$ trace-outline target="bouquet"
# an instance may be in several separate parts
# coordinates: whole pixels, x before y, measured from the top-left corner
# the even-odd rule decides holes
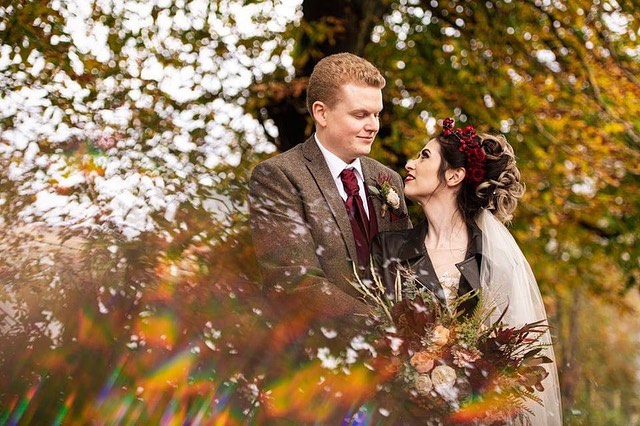
[[[377,361],[385,360],[385,369],[392,369],[395,381],[432,424],[506,424],[517,418],[530,425],[527,402],[541,403],[534,390],[543,390],[542,382],[548,373],[542,365],[553,361],[544,355],[545,345],[539,340],[547,330],[547,325],[540,321],[516,327],[509,327],[502,322],[506,309],[491,325],[489,319],[496,309],[477,291],[462,296],[446,308],[431,292],[419,285],[410,277],[396,276],[396,299],[388,297],[379,278],[374,274],[373,281],[365,283],[359,279],[352,285],[361,293],[362,297],[374,310],[377,327]],[[478,302],[472,313],[458,308],[477,296]]]

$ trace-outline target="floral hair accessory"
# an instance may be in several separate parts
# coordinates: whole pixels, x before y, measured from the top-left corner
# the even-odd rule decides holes
[[[450,118],[447,118],[443,120],[443,129],[442,134],[446,136],[450,134],[453,130],[454,121]]]
[[[475,186],[479,185],[484,179],[486,172],[484,168],[485,164],[486,156],[476,138],[477,134],[473,126],[469,125],[463,129],[459,128],[454,128],[454,121],[450,118],[443,119],[443,128],[442,135],[447,136],[453,134],[459,140],[460,144],[459,151],[465,155],[466,161],[466,172],[465,180]]]
[[[391,176],[381,173],[380,173],[377,178],[371,178],[376,185],[369,185],[368,188],[371,193],[379,197],[383,201],[382,205],[381,216],[384,217],[389,207],[393,210],[397,210],[400,206],[400,198],[397,190],[391,183]]]

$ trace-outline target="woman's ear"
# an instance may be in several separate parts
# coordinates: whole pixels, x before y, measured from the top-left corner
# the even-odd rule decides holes
[[[327,107],[324,103],[320,101],[313,102],[312,109],[313,117],[316,123],[321,127],[325,127],[327,123]]]
[[[466,175],[466,169],[463,167],[459,167],[457,168],[450,168],[445,171],[445,181],[447,186],[451,187],[456,186],[462,183]]]

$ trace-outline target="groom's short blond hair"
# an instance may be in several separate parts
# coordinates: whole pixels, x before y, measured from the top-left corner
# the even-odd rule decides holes
[[[319,61],[316,65],[309,79],[307,90],[307,106],[309,113],[313,116],[312,108],[315,101],[320,101],[331,107],[337,102],[338,94],[340,87],[345,84],[354,84],[373,87],[381,89],[385,86],[386,82],[383,76],[377,68],[368,61],[360,57],[350,53],[341,53],[328,56]]]

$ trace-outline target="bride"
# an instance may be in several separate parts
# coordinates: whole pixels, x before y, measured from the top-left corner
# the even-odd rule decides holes
[[[530,267],[514,239],[503,224],[510,220],[524,189],[515,160],[514,151],[504,137],[476,133],[472,126],[454,130],[452,119],[444,119],[442,133],[428,142],[415,159],[409,160],[406,166],[405,195],[422,207],[426,219],[414,229],[381,233],[374,240],[372,250],[373,263],[389,292],[393,293],[396,270],[411,270],[417,282],[432,291],[445,306],[459,296],[476,289],[482,289],[483,294],[497,306],[495,312],[500,313],[508,306],[503,322],[512,327],[546,319],[546,313],[538,287]],[[527,407],[533,412],[532,425],[562,425],[561,402],[555,361],[546,367],[550,374],[543,382],[545,391],[537,393],[543,403],[532,402]],[[555,360],[548,330],[543,337],[548,357]],[[478,300],[472,299],[462,309],[471,311]]]

